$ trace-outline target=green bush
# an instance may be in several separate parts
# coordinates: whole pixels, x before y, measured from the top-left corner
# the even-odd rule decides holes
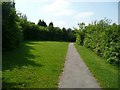
[[[118,67],[118,63],[120,59],[120,27],[119,29],[120,25],[114,24],[116,23],[111,24],[111,21],[105,18],[105,19],[98,21],[98,22],[96,21],[91,24],[90,24],[84,28],[85,29],[78,32],[75,33],[77,33],[76,36],[77,34],[76,43],[81,45],[83,44],[80,44],[81,42],[80,36],[81,38],[82,36],[83,35],[79,33],[83,33],[84,34],[83,45],[86,47],[89,48],[94,51],[94,52],[102,57],[106,58],[107,61],[114,65],[117,65]]]

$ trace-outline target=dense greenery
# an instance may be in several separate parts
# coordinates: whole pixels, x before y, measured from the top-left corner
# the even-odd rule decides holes
[[[60,41],[75,41],[76,37],[75,39],[75,32],[69,28],[69,29],[66,30],[64,27],[62,30],[58,27],[54,27],[53,24],[53,22],[49,22],[51,23],[47,26],[46,22],[42,21],[44,20],[39,20],[37,26],[35,23],[28,21],[27,20],[27,16],[25,15],[20,14],[22,13],[16,13],[15,4],[14,2],[3,2],[2,5],[2,17],[3,15],[2,21],[2,25],[3,29],[2,27],[3,43],[2,42],[3,46],[3,49],[12,49],[18,47],[21,43],[24,37],[24,40],[43,40]]]
[[[99,83],[102,88],[104,88],[103,90],[106,88],[106,90],[109,90],[111,87],[111,90],[117,90],[118,86],[119,86],[118,83],[119,85],[118,79],[119,75],[118,77],[118,68],[106,62],[104,58],[102,58],[95,54],[96,53],[92,51],[83,46],[82,46],[75,44],[75,46],[81,57],[84,61],[88,67],[89,69],[95,77]]]
[[[21,42],[23,37],[22,38],[22,33],[21,28],[19,24],[18,19],[19,19],[16,13],[15,6],[16,5],[12,2],[6,2],[8,3],[3,2],[2,5],[2,40],[3,42],[2,43],[3,49],[9,49],[14,48],[19,46]]]
[[[40,41],[36,42],[33,42],[29,41],[31,42],[26,42],[21,45],[21,47],[16,49],[12,51],[8,51],[3,53],[3,60],[2,64],[3,68],[2,76],[3,80],[2,85],[3,83],[3,89],[6,88],[57,88],[59,80],[59,76],[63,68],[64,63],[65,61],[65,57],[67,52],[68,44],[67,42],[57,42],[43,41],[45,42]]]
[[[117,28],[120,27],[120,25],[118,25],[114,23],[111,26],[111,21],[105,18],[105,19],[98,21],[98,22],[96,21],[91,24],[90,24],[87,26],[86,27],[84,23],[80,23],[79,26],[79,30],[76,29],[77,34],[76,41],[77,44],[82,45],[86,47],[91,49],[92,50],[97,54],[100,56],[101,56],[107,59],[107,61],[113,64],[114,65],[118,65],[120,58],[120,29]]]
[[[23,39],[26,40],[43,40],[47,41],[45,40],[56,41],[70,41],[74,42],[76,39],[75,35],[75,31],[73,31],[73,30],[69,28],[70,29],[64,29],[66,28],[61,29],[58,27],[54,27],[53,22],[50,22],[48,26],[47,25],[45,21],[44,20],[40,20],[39,19],[38,24],[32,23],[34,22],[27,21],[27,16],[22,14],[23,13],[18,12],[19,13],[16,13],[15,4],[14,2],[3,2],[2,5],[2,14],[3,18],[2,19],[3,23],[2,21],[3,33],[2,31],[3,39],[3,49],[12,49],[17,47],[20,46],[21,43]]]
[[[76,38],[75,37],[75,31],[71,30],[70,28],[66,30],[65,28],[61,29],[58,27],[54,27],[52,22],[51,24],[50,22],[49,26],[46,26],[46,24],[44,24],[46,22],[42,21],[43,22],[45,22],[42,24],[39,22],[42,20],[39,20],[38,25],[35,24],[31,22],[25,21],[27,20],[23,20],[22,19],[21,24],[23,30],[24,40],[42,40],[57,41],[72,41],[74,42]]]

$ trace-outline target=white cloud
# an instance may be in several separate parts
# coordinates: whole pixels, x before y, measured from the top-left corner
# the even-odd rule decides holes
[[[64,0],[65,1],[68,2],[119,2],[119,0]],[[35,3],[47,3],[55,1],[53,0],[15,0],[16,3],[16,1],[21,3],[25,2],[23,3],[27,2],[26,3],[30,2]],[[57,3],[58,1],[63,2],[63,1],[63,0],[58,0]],[[2,0],[5,1],[10,1],[8,0]]]
[[[119,0],[68,0],[66,1],[75,2],[119,2]]]
[[[70,2],[65,0],[54,0],[54,2],[52,2],[52,3],[45,6],[44,6],[42,10],[45,12],[50,13],[51,13],[56,16],[65,16],[72,15],[73,14],[73,10],[71,9],[70,8]]]
[[[48,3],[54,1],[52,0],[15,0],[15,2],[24,3]]]
[[[42,11],[48,13],[49,13],[55,16],[68,16],[76,14],[75,18],[76,16],[77,20],[79,18],[83,18],[91,16],[95,13],[91,12],[82,12],[80,13],[70,8],[71,7],[71,3],[73,3],[67,0],[54,0],[52,3],[48,4],[42,8]]]
[[[43,8],[44,11],[49,12],[54,12],[61,11],[61,9],[64,9],[68,7],[69,6],[69,2],[67,2],[64,0],[54,0],[54,2],[50,3],[52,4],[47,5],[44,7]]]
[[[54,21],[56,27],[57,26],[63,27],[67,25],[67,23],[65,21],[61,20],[56,20],[58,21]]]
[[[81,19],[90,17],[95,14],[94,13],[94,12],[80,12],[76,14],[75,18],[78,19],[80,19],[83,18]]]
[[[36,23],[37,23],[39,19],[44,19],[47,23],[48,25],[52,20],[56,27],[57,26],[58,26],[62,28],[63,27],[68,27],[66,28],[70,27],[77,26],[77,23],[81,21],[84,21],[84,18],[86,18],[91,16],[95,13],[91,12],[78,12],[76,8],[75,10],[72,6],[72,1],[66,0],[14,0],[16,1],[17,9],[21,11],[25,14],[28,15],[28,20],[32,21]],[[36,13],[38,14],[35,14]]]
[[[43,7],[42,8],[43,13],[45,13],[49,15],[49,19],[51,16],[56,18],[56,20],[51,19],[54,21],[54,22],[56,26],[65,27],[63,26],[68,27],[69,27],[68,23],[70,23],[68,21],[61,19],[65,17],[65,16],[70,17],[72,17],[70,18],[76,22],[84,21],[84,19],[85,19],[95,14],[93,13],[95,12],[88,11],[90,12],[78,12],[77,10],[73,9],[71,9],[72,2],[71,2],[68,0],[54,0],[54,1],[48,4],[47,4]],[[72,23],[71,23],[71,24],[75,25]]]
[[[55,16],[67,16],[72,15],[74,11],[70,9],[67,9],[54,13]]]

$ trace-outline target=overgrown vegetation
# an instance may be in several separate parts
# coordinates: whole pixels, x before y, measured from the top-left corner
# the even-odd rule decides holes
[[[117,27],[120,27],[120,25],[114,24],[116,23],[111,24],[111,21],[105,18],[105,19],[98,21],[98,22],[96,21],[91,24],[90,24],[87,26],[86,27],[84,23],[80,23],[79,25],[79,29],[76,29],[77,36],[76,39],[76,43],[80,45],[82,45],[86,47],[91,49],[92,50],[97,54],[100,56],[105,58],[109,62],[114,65],[119,65],[120,55],[120,28]]]
[[[83,46],[82,46],[75,44],[75,46],[81,57],[84,61],[88,67],[99,83],[101,87],[105,89],[106,87],[106,90],[109,90],[110,88],[114,88],[110,90],[117,90],[119,85],[118,78],[118,68],[112,65],[107,62],[106,61],[104,58],[102,58],[95,54],[96,53],[92,51]]]
[[[3,80],[2,85],[3,83],[3,89],[6,88],[57,88],[59,79],[59,76],[63,68],[64,63],[66,54],[67,53],[68,43],[66,42],[52,42],[48,41],[40,42],[41,41],[35,42],[33,42],[29,41],[31,42],[26,42],[21,45],[21,47],[16,49],[12,51],[9,51],[3,52],[3,60],[2,64],[3,68],[2,75]]]

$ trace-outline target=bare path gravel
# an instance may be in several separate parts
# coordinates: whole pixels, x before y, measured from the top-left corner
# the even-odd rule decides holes
[[[68,48],[67,57],[66,55],[66,60],[62,76],[61,76],[58,87],[61,88],[100,88],[100,87],[96,80],[89,70],[88,69],[84,62],[83,61],[80,57],[77,51],[76,52],[76,48],[75,48],[73,43],[70,43]]]

